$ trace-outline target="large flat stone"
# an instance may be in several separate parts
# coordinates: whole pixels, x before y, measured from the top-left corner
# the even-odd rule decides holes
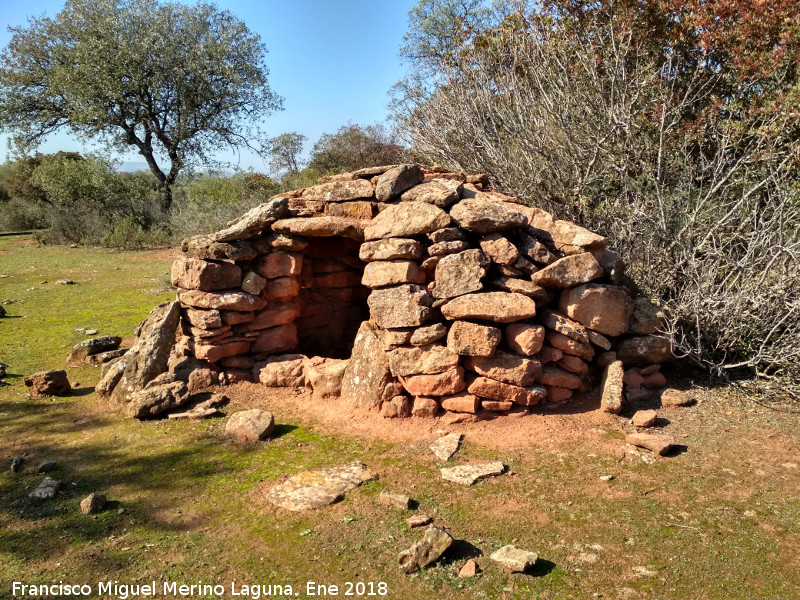
[[[424,288],[417,285],[402,285],[373,291],[368,298],[368,303],[372,320],[381,328],[391,328],[416,327],[424,324],[430,315],[433,299]]]
[[[231,290],[216,292],[208,292],[197,290],[178,290],[178,299],[184,305],[196,308],[221,310],[246,311],[254,311],[263,308],[267,302],[261,298],[238,290]]]
[[[545,387],[535,386],[521,387],[499,381],[485,377],[476,377],[469,385],[467,389],[469,393],[479,397],[500,402],[512,402],[524,406],[533,406],[539,404],[547,395]]]
[[[242,279],[242,272],[240,267],[232,263],[224,262],[216,262],[186,257],[180,257],[173,262],[171,270],[171,278],[173,285],[181,288],[208,291],[212,291],[239,287]]]
[[[482,280],[485,276],[491,261],[482,250],[472,249],[443,257],[435,268],[435,285],[432,294],[436,299],[451,298],[478,291],[483,288]]]
[[[368,481],[374,480],[378,476],[370,472],[364,464],[358,461],[346,465],[297,473],[272,488],[266,495],[266,499],[276,506],[295,512],[321,508],[343,499],[345,493]]]
[[[592,253],[586,252],[579,254],[567,256],[554,262],[531,276],[532,282],[543,287],[550,287],[563,289],[589,282],[602,276],[604,272],[601,266]]]
[[[278,233],[312,237],[326,237],[341,236],[361,242],[364,238],[364,221],[345,217],[325,216],[318,217],[292,218],[276,221],[272,226],[272,230]]]
[[[451,300],[441,308],[442,313],[448,320],[476,320],[507,323],[523,320],[535,316],[536,312],[536,306],[534,300],[521,294],[502,292],[484,292],[461,296]]]
[[[441,476],[444,480],[465,485],[471,485],[480,480],[486,478],[498,476],[505,472],[505,465],[501,462],[488,462],[490,463],[467,465],[461,465],[453,467],[444,467],[440,469]]]
[[[417,240],[402,238],[388,238],[369,242],[362,244],[359,250],[359,258],[365,262],[401,259],[418,260],[423,256],[423,249],[421,243]]]
[[[492,356],[487,357],[475,356],[468,356],[465,361],[465,367],[485,377],[506,383],[526,388],[534,383],[541,372],[542,366],[538,361],[517,356],[509,353],[498,351]]]
[[[393,375],[398,376],[405,376],[421,374],[430,374],[441,373],[458,366],[459,356],[442,345],[432,344],[427,346],[407,348],[398,348],[388,353],[389,366]]]
[[[501,203],[476,199],[465,199],[451,207],[450,214],[460,227],[469,231],[482,234],[509,230],[509,229],[526,226],[527,219],[519,212],[508,208]]]
[[[453,544],[454,540],[450,534],[431,525],[426,531],[422,539],[407,550],[400,553],[398,559],[399,564],[402,571],[407,574],[413,573],[425,567],[439,559],[449,547]]]
[[[397,205],[390,206],[377,215],[366,227],[364,233],[366,240],[373,240],[385,238],[414,236],[429,233],[447,227],[451,222],[450,216],[438,207],[423,203],[402,203]]]
[[[561,295],[559,302],[559,307],[562,312],[582,325],[601,334],[612,336],[618,336],[624,334],[628,329],[629,322],[634,311],[634,303],[625,291],[618,287],[599,284],[586,284],[564,291]]]
[[[271,224],[288,214],[288,200],[284,198],[277,198],[273,200],[255,207],[240,217],[228,223],[228,227],[213,234],[212,239],[217,242],[227,242],[247,239],[256,237]]]
[[[355,200],[372,198],[374,194],[373,186],[368,180],[360,179],[352,179],[354,180],[337,181],[319,184],[305,189],[301,197],[305,200],[328,202],[341,202]]]
[[[342,380],[341,393],[342,397],[349,400],[357,405],[375,409],[380,406],[385,386],[393,379],[389,367],[389,360],[373,324],[369,322],[363,322],[360,327],[355,339],[350,360],[344,372]]]
[[[379,176],[376,184],[375,195],[376,199],[380,202],[385,202],[399,195],[423,181],[424,175],[419,165],[415,164],[402,164],[388,170]]]

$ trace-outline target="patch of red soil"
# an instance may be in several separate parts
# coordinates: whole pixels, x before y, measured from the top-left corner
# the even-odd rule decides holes
[[[537,448],[547,451],[569,445],[581,444],[585,448],[611,455],[618,454],[619,440],[607,436],[609,431],[622,431],[617,419],[599,410],[599,399],[596,394],[579,394],[571,403],[548,410],[544,408],[530,414],[506,416],[483,415],[483,419],[473,423],[461,423],[449,424],[441,418],[386,419],[377,412],[358,407],[341,398],[326,400],[317,399],[307,390],[295,390],[284,388],[266,388],[258,384],[240,383],[223,390],[231,399],[230,411],[259,407],[274,413],[278,421],[301,421],[316,431],[329,435],[392,442],[415,442],[439,438],[442,431],[463,433],[470,441],[485,447],[507,450]]]

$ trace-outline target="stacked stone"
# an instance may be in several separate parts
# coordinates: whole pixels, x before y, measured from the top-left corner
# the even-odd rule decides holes
[[[217,364],[232,380],[257,379],[267,363],[277,370],[281,353],[300,350],[330,356],[352,347],[350,362],[336,371],[341,380],[341,393],[363,407],[380,408],[385,416],[434,416],[441,411],[465,412],[522,410],[545,401],[564,402],[604,369],[613,375],[626,364],[656,382],[659,363],[672,357],[668,343],[654,334],[660,317],[649,302],[635,298],[635,285],[625,276],[622,260],[606,248],[605,238],[489,189],[486,177],[424,170],[415,164],[368,169],[321,179],[319,185],[282,195],[254,209],[219,232],[183,241],[184,256],[175,262],[172,274],[183,310],[182,327],[188,349],[196,358]],[[285,358],[293,365],[312,365],[295,354]],[[318,368],[306,381],[321,381]]]

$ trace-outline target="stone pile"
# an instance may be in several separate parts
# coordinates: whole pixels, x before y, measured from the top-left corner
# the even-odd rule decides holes
[[[607,410],[618,413],[623,385],[663,385],[659,365],[673,356],[668,342],[656,334],[662,316],[648,300],[639,298],[619,256],[607,248],[605,238],[491,189],[485,176],[427,170],[415,164],[371,168],[323,178],[318,185],[285,193],[255,208],[216,233],[189,238],[182,243],[183,255],[173,264],[172,281],[178,288],[180,319],[177,344],[185,358],[224,382],[249,381],[272,385],[312,387],[321,398],[341,394],[362,407],[380,409],[385,416],[434,416],[443,412],[520,411],[544,402],[565,403],[577,391],[600,381],[603,371],[610,371]]]

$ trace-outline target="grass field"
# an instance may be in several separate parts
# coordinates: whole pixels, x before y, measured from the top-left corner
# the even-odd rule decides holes
[[[428,444],[444,426],[431,421],[402,423],[403,436],[379,435],[380,417],[364,417],[370,426],[348,432],[345,421],[335,427],[312,411],[297,409],[304,396],[289,402],[285,391],[258,390],[254,385],[232,390],[230,411],[242,406],[265,406],[275,414],[279,429],[273,441],[247,446],[236,445],[224,437],[224,418],[199,422],[137,421],[125,418],[92,393],[100,371],[90,367],[68,370],[76,392],[65,398],[29,400],[21,376],[47,368],[62,368],[70,347],[86,337],[78,328],[127,336],[154,305],[173,296],[168,279],[171,252],[126,253],[87,248],[40,247],[27,238],[0,238],[0,298],[9,315],[0,321],[0,361],[9,364],[8,384],[0,393],[0,598],[12,598],[12,581],[28,584],[88,584],[95,598],[98,581],[132,585],[155,582],[160,598],[163,582],[221,584],[225,594],[165,597],[256,597],[231,595],[243,585],[292,585],[292,597],[306,598],[306,581],[338,586],[338,593],[312,597],[344,597],[348,583],[366,582],[362,597],[409,599],[496,598],[587,599],[790,599],[800,597],[800,423],[797,414],[771,411],[744,401],[727,389],[697,390],[698,405],[665,413],[665,429],[687,448],[673,457],[648,461],[624,444],[625,420],[591,411],[527,416],[515,424],[515,443],[466,428],[463,446],[451,463],[503,460],[509,473],[466,488],[441,480]],[[303,469],[341,464],[359,459],[380,477],[348,494],[343,502],[313,512],[293,513],[275,509],[262,498],[276,479]],[[442,559],[424,571],[407,577],[397,569],[397,554],[419,539],[423,532],[409,529],[404,520],[415,512],[430,514],[459,541]],[[541,556],[532,573],[510,575],[493,566],[487,555],[510,542]],[[55,501],[33,502],[27,495],[43,478],[35,469],[45,459],[57,460],[64,491]],[[409,493],[420,505],[410,513],[386,507],[376,499],[382,489]],[[96,516],[82,516],[78,504],[91,491],[103,492],[112,501],[109,508]],[[476,577],[460,580],[456,573],[468,557],[476,557],[483,571]],[[24,471],[12,473],[7,466],[14,455],[25,455]],[[72,279],[76,285],[54,285],[57,279]],[[105,597],[123,598],[122,589]]]

